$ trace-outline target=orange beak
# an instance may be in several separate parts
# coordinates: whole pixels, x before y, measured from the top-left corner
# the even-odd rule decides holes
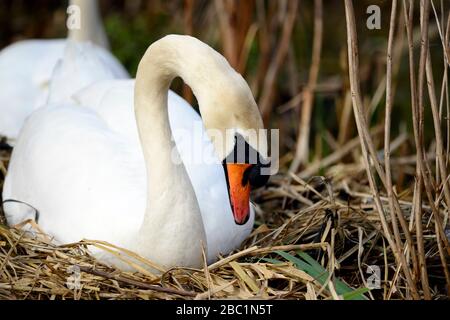
[[[228,181],[229,185],[229,191],[230,201],[234,217],[236,224],[243,225],[248,221],[250,210],[249,202],[250,198],[250,193],[251,189],[249,181],[244,181],[244,174],[247,169],[252,165],[248,164],[240,164],[230,163],[226,164],[227,168]]]

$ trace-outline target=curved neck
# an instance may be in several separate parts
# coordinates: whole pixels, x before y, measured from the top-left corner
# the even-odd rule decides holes
[[[173,265],[189,265],[199,267],[202,263],[202,245],[206,247],[206,238],[201,213],[192,185],[185,168],[179,157],[171,132],[168,110],[168,90],[174,78],[181,77],[192,89],[198,101],[205,128],[217,130],[223,133],[229,128],[260,128],[262,121],[250,90],[244,79],[232,69],[223,56],[202,42],[192,37],[186,36],[170,35],[152,44],[146,52],[139,65],[135,85],[134,105],[137,125],[147,172],[147,206],[142,226],[137,239],[137,252],[146,257]],[[218,142],[212,138],[216,152]],[[218,152],[219,159],[226,158]],[[159,243],[156,249],[153,243]],[[232,135],[230,141],[235,143]]]
[[[75,11],[68,11],[69,14],[79,14],[80,28],[70,28],[68,36],[69,39],[79,42],[91,42],[106,49],[109,49],[109,43],[103,25],[97,0],[70,0],[70,6],[76,6]]]
[[[137,251],[148,258],[164,262],[166,257],[171,260],[177,258],[180,265],[200,266],[202,247],[207,245],[200,209],[191,183],[182,161],[176,161],[179,157],[176,147],[172,138],[168,112],[168,91],[173,78],[180,76],[193,90],[201,104],[207,95],[206,91],[211,90],[210,80],[204,79],[203,69],[207,69],[210,74],[215,72],[214,63],[205,65],[206,61],[218,56],[216,52],[199,41],[191,38],[186,42],[184,37],[168,36],[150,46],[139,64],[135,86],[135,114],[147,171],[147,206],[143,224],[139,233]],[[159,248],[152,248],[150,253],[140,250],[156,242]],[[210,56],[214,51],[214,57]]]

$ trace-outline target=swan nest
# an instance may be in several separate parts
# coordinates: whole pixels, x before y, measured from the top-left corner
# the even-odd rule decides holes
[[[128,273],[103,265],[90,256],[86,249],[86,245],[96,245],[108,250],[116,249],[102,242],[88,241],[62,246],[56,246],[47,241],[44,236],[30,237],[23,231],[6,227],[3,213],[0,208],[0,299],[242,299],[408,299],[410,290],[384,234],[363,167],[359,164],[336,164],[320,173],[329,179],[318,177],[301,179],[302,174],[297,175],[279,174],[273,177],[268,186],[255,192],[253,199],[257,206],[257,217],[254,231],[239,251],[209,266],[199,270],[180,268],[168,270],[159,276],[142,270]],[[446,296],[445,280],[440,262],[434,227],[429,221],[433,216],[424,213],[423,231],[431,293],[435,300]],[[2,185],[10,153],[9,151],[0,151],[0,189]],[[400,203],[406,213],[412,205],[411,194],[406,192]],[[381,273],[381,278],[371,290],[366,289],[375,282],[372,276],[376,270]]]

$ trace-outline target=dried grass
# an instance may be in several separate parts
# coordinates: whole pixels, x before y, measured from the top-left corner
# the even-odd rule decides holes
[[[367,284],[367,265],[378,265],[382,271],[382,288],[370,292],[370,297],[389,299],[407,298],[410,290],[385,239],[377,211],[361,164],[338,164],[329,168],[323,173],[330,178],[317,177],[306,181],[295,175],[280,174],[273,177],[267,188],[255,192],[254,198],[258,204],[257,226],[250,237],[239,251],[201,270],[179,268],[166,271],[161,275],[141,272],[129,273],[101,264],[89,255],[86,245],[108,246],[102,242],[88,241],[57,247],[41,237],[32,238],[23,231],[0,225],[0,299],[331,299],[342,298],[334,288],[338,277],[353,288],[364,288]],[[425,208],[423,224],[424,244],[430,280],[434,280],[430,289],[434,298],[443,298],[445,294],[435,233],[430,210]],[[295,256],[298,251],[307,253],[328,271],[326,277],[314,277],[288,259],[284,259],[284,254]],[[81,272],[80,289],[69,289],[74,266],[78,266]],[[398,200],[404,212],[410,212],[413,204],[410,193]],[[0,163],[5,165],[9,152],[2,152]],[[380,197],[387,211],[387,198]]]

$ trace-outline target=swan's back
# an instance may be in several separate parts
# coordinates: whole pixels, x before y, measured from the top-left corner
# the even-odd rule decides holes
[[[5,182],[3,194],[4,199],[14,199],[22,201],[35,208],[40,212],[38,224],[59,242],[64,243],[78,241],[84,238],[93,239],[101,239],[122,245],[127,245],[121,241],[121,234],[134,234],[142,221],[142,216],[134,214],[144,210],[145,176],[137,175],[143,165],[138,153],[129,146],[127,140],[111,131],[103,120],[92,109],[69,105],[48,106],[36,111],[26,123],[14,149],[8,174]],[[4,206],[9,225],[19,223],[26,213],[26,206],[9,205],[7,202]]]

